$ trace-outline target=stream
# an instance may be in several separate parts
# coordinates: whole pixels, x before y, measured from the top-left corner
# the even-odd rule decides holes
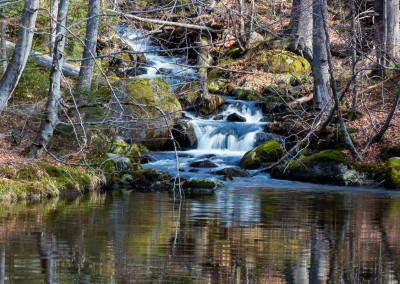
[[[111,191],[75,198],[54,199],[43,202],[25,202],[0,206],[0,283],[264,283],[400,283],[400,192],[375,189],[322,185],[271,179],[267,173],[253,177],[246,177],[224,182],[225,186],[216,190],[214,195],[200,196],[187,196],[179,201],[167,192]],[[238,164],[244,153],[263,141],[268,135],[264,130],[266,123],[256,102],[240,101],[229,98],[220,113],[205,118],[186,111],[198,139],[197,149],[178,151],[180,175],[187,177],[219,177],[211,171]],[[175,88],[184,79],[193,80],[197,74],[191,69],[179,64],[187,61],[185,56],[166,57],[159,54],[160,49],[141,33],[121,28],[120,32],[135,50],[149,51],[141,77],[164,76]],[[175,173],[175,152],[151,152],[156,161],[143,166]],[[197,172],[190,171],[192,162],[206,160],[216,163],[216,168],[199,168]],[[245,118],[246,122],[231,122],[227,119],[233,112]]]

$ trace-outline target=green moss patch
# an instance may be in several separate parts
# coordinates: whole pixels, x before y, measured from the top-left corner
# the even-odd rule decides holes
[[[387,163],[386,168],[386,172],[385,187],[392,189],[400,190],[400,159],[396,158],[390,158]]]
[[[276,161],[281,157],[283,153],[283,149],[281,145],[276,141],[272,140],[258,146],[252,150],[248,151],[243,157],[239,163],[240,167],[247,169],[255,169],[266,166],[270,163]]]

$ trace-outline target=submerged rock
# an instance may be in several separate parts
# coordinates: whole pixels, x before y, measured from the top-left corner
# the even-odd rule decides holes
[[[191,163],[190,165],[191,167],[204,168],[214,168],[218,167],[218,165],[211,161],[207,160],[203,160],[201,161],[196,161]]]
[[[387,163],[386,168],[385,186],[386,188],[400,190],[400,158],[390,158]]]
[[[214,171],[211,173],[222,175],[224,175],[228,177],[247,177],[251,175],[245,170],[238,167],[228,167],[220,170]]]
[[[281,145],[276,141],[272,140],[260,145],[253,149],[245,153],[239,164],[240,167],[246,169],[255,169],[260,168],[265,166],[269,163],[276,161],[281,157],[283,153],[283,149]]]
[[[246,118],[236,113],[232,113],[227,116],[226,120],[232,122],[246,122]]]

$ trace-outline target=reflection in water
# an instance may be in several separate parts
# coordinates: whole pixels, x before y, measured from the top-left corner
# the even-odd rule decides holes
[[[185,282],[210,283],[398,283],[400,276],[400,194],[368,191],[311,190],[305,191],[262,189],[224,188],[213,197],[186,198],[179,207],[168,194],[131,192],[100,195],[73,201],[61,200],[37,204],[21,204],[0,208],[0,283],[12,282],[81,283],[127,283],[158,282],[181,283]]]

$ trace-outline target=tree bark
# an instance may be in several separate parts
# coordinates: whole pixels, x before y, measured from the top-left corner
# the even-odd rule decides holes
[[[386,51],[390,61],[391,62],[395,61],[398,58],[399,52],[399,0],[387,0],[387,42]]]
[[[1,24],[1,51],[2,69],[2,75],[3,77],[7,68],[7,53],[6,34],[6,23],[3,21]]]
[[[51,0],[50,5],[50,25],[49,52],[50,57],[53,57],[53,54],[56,37],[57,16],[58,12],[58,0]]]
[[[307,60],[312,61],[313,27],[313,0],[293,0],[292,8],[291,12],[291,16],[288,30],[290,35],[290,40],[288,48],[291,51],[302,54]]]
[[[332,107],[332,97],[329,88],[329,72],[326,43],[326,38],[324,28],[324,24],[326,12],[326,0],[313,0],[313,55],[312,68],[314,80],[314,108],[317,110],[324,110],[327,114]]]
[[[201,98],[203,100],[208,98],[208,87],[207,72],[207,68],[209,65],[208,61],[209,51],[209,41],[204,38],[203,39],[200,35],[200,45],[197,56],[197,63],[199,67],[198,73],[202,91]]]
[[[94,57],[96,54],[96,50],[98,31],[99,18],[95,16],[99,15],[100,7],[100,0],[89,0],[88,5],[88,13],[87,18],[91,19],[87,22],[86,32],[85,43],[83,55],[84,60],[83,61],[80,69],[79,78],[77,86],[77,91],[80,92],[87,90],[90,90],[93,76],[93,72],[95,61]]]
[[[53,65],[50,75],[50,84],[48,97],[45,114],[42,120],[40,130],[31,149],[31,156],[38,158],[44,150],[53,134],[55,128],[59,122],[58,115],[58,111],[61,98],[60,91],[62,68],[64,61],[64,53],[66,30],[66,22],[69,0],[61,0],[60,2],[57,20],[58,24],[57,25],[56,32],[57,36],[54,48]]]
[[[24,9],[21,18],[21,26],[16,46],[13,55],[3,76],[0,82],[0,115],[7,103],[18,83],[24,69],[31,49],[35,26],[39,5],[39,0],[26,0]]]

